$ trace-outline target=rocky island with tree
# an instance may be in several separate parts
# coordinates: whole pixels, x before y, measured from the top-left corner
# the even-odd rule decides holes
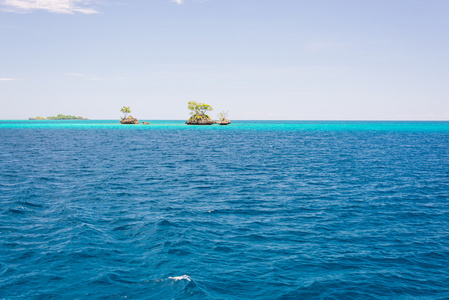
[[[131,113],[131,111],[130,107],[123,106],[121,110],[120,110],[124,115],[125,116],[121,118],[120,123],[123,124],[139,124],[139,120],[137,118],[133,118],[130,114],[129,116],[127,115]]]
[[[201,102],[191,101],[190,101],[187,106],[190,111],[190,113],[191,117],[185,123],[188,125],[211,125],[216,123],[211,117],[206,114],[208,111],[212,111],[214,109],[209,105]]]
[[[227,110],[226,112],[223,111],[218,114],[218,117],[219,119],[217,123],[220,125],[226,125],[231,124],[231,122],[228,118],[228,114]]]
[[[40,116],[34,117],[30,117],[29,120],[88,120],[88,119],[81,116],[76,116],[59,114],[57,116],[41,117]]]

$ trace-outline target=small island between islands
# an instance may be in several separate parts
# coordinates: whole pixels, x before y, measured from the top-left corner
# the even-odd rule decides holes
[[[36,117],[30,117],[29,120],[88,120],[88,119],[81,116],[76,116],[59,114],[56,116],[50,116],[46,118],[38,116]]]

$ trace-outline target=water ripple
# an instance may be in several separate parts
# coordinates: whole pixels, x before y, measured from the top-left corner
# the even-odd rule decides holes
[[[191,128],[163,122],[154,126],[126,128],[104,123],[97,125],[90,123],[79,128],[66,123],[24,123],[0,123],[0,137],[2,141],[0,164],[0,299],[88,298],[97,299],[297,299],[332,298],[336,299],[449,298],[449,127],[444,123],[319,123],[295,122],[237,123],[229,127]]]

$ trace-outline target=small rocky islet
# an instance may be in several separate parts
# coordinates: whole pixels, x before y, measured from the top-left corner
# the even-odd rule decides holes
[[[122,118],[120,121],[121,124],[139,124],[139,120],[138,119],[133,117],[131,115],[126,118]]]
[[[225,118],[223,119],[219,119],[218,121],[214,121],[210,116],[206,115],[199,114],[193,116],[186,121],[185,124],[190,125],[214,125],[212,124],[226,125],[231,124],[231,121],[230,120]]]
[[[222,119],[217,122],[216,123],[220,125],[227,125],[231,124],[231,121],[230,120],[225,118],[226,119]]]
[[[188,104],[188,108],[190,111],[191,117],[185,123],[188,125],[214,125],[212,124],[226,125],[231,124],[231,120],[227,119],[228,112],[222,112],[218,114],[219,121],[214,121],[210,116],[206,114],[208,111],[212,111],[214,109],[209,105],[201,102],[191,101]]]
[[[205,114],[200,113],[192,116],[185,122],[185,124],[190,125],[211,125],[216,123],[211,117]]]

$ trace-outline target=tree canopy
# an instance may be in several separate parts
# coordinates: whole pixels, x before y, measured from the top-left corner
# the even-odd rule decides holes
[[[211,111],[214,109],[209,105],[201,102],[191,101],[189,103],[188,101],[188,106],[187,106],[190,111],[191,115],[205,115],[207,111]]]
[[[125,114],[124,118],[126,118],[128,113],[131,113],[131,111],[130,107],[123,106],[121,110],[120,111]]]

